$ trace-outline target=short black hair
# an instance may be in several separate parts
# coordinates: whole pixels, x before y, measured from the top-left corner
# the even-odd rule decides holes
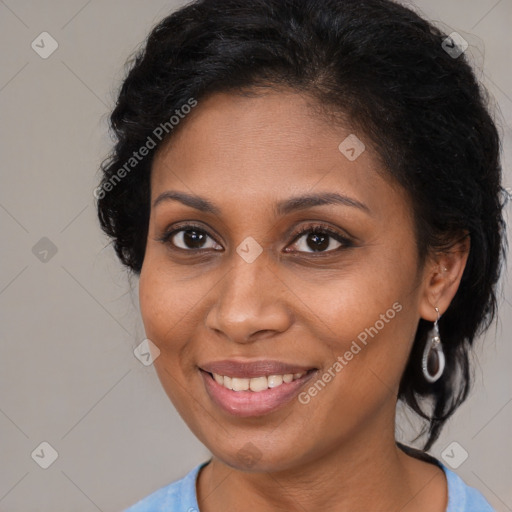
[[[214,92],[239,92],[260,87],[285,88],[313,96],[326,110],[346,116],[352,125],[375,149],[388,175],[406,190],[413,204],[417,244],[421,263],[430,251],[446,250],[455,240],[468,235],[472,244],[458,292],[439,323],[446,359],[444,376],[432,385],[424,380],[421,370],[421,356],[431,323],[420,319],[411,354],[400,384],[398,397],[427,421],[421,434],[427,434],[426,451],[437,438],[444,423],[468,395],[471,377],[468,355],[476,336],[488,328],[497,311],[496,288],[505,252],[499,133],[489,111],[488,95],[476,78],[464,54],[457,56],[445,50],[454,44],[441,30],[406,7],[388,0],[197,0],[185,6],[163,19],[150,33],[143,47],[133,56],[110,118],[116,141],[112,154],[102,163],[102,180],[96,194],[101,229],[111,238],[120,261],[138,276],[144,259],[150,209],[150,176],[154,152],[175,133],[168,119],[193,99],[198,102]],[[156,148],[129,170],[125,164],[146,141],[151,137]],[[166,126],[165,135],[154,140],[157,126]]]

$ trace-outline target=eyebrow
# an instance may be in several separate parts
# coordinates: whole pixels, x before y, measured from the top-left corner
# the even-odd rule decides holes
[[[317,206],[337,204],[356,208],[371,214],[371,210],[363,203],[353,198],[336,193],[318,193],[316,194],[310,194],[294,197],[281,201],[275,206],[275,210],[278,216],[282,216],[298,210],[302,210]],[[206,213],[209,213],[220,216],[222,210],[206,199],[199,196],[177,191],[166,191],[158,196],[153,203],[153,208],[166,201],[178,201],[185,205]]]
[[[194,208],[203,212],[210,213],[217,215],[221,215],[221,210],[209,201],[199,196],[177,191],[166,191],[158,196],[153,203],[153,209],[159,204],[166,201],[175,200],[180,202],[187,206]]]
[[[293,197],[278,203],[276,207],[276,211],[278,215],[285,215],[293,211],[306,209],[317,206],[337,204],[361,209],[367,213],[371,213],[370,209],[363,203],[353,198],[336,193],[319,193],[317,194],[311,194]]]

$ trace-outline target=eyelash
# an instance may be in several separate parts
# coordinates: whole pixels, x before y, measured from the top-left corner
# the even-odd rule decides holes
[[[293,236],[291,245],[295,244],[304,234],[325,234],[332,238],[342,245],[338,248],[327,251],[310,252],[300,251],[286,251],[289,252],[297,252],[301,254],[307,254],[316,257],[319,255],[331,254],[341,250],[353,247],[354,243],[347,237],[342,235],[328,226],[317,224],[310,224],[299,229]],[[165,233],[156,240],[168,245],[173,250],[191,253],[203,253],[213,249],[183,249],[172,244],[171,240],[173,236],[183,231],[192,230],[198,231],[205,234],[218,244],[218,243],[202,226],[191,223],[183,225],[179,225],[172,230]]]
[[[347,237],[342,235],[333,229],[327,226],[319,224],[311,224],[302,227],[293,235],[292,244],[294,244],[306,234],[322,234],[327,235],[341,244],[338,248],[327,251],[312,252],[296,251],[302,254],[315,255],[315,256],[335,253],[354,246],[353,242]]]

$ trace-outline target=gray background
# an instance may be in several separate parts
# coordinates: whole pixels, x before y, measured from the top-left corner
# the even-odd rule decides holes
[[[134,357],[132,349],[145,338],[138,312],[136,278],[131,284],[97,226],[92,192],[99,178],[97,170],[110,145],[106,117],[112,106],[126,59],[144,38],[152,25],[181,3],[159,0],[50,0],[46,1],[0,0],[0,36],[2,51],[0,71],[1,153],[0,223],[2,232],[0,281],[1,341],[0,376],[0,510],[10,512],[53,511],[117,511],[177,478],[208,457],[208,451],[191,435],[162,390],[152,366],[145,367]],[[476,384],[470,399],[456,414],[431,452],[438,457],[454,441],[446,453],[459,461],[465,450],[470,455],[456,470],[467,482],[481,490],[498,512],[512,510],[511,465],[512,384],[510,379],[512,318],[510,280],[504,275],[500,298],[501,316],[477,351]],[[512,0],[418,1],[413,6],[450,32],[456,30],[471,43],[467,51],[489,91],[504,140],[505,185],[511,186],[512,71],[510,67]],[[43,60],[30,46],[43,30],[49,32],[59,45],[54,54]],[[46,440],[59,454],[48,470],[37,465],[49,461],[50,451],[38,446]],[[410,441],[412,417],[402,417],[399,437]],[[509,201],[506,214],[510,218],[512,205]]]

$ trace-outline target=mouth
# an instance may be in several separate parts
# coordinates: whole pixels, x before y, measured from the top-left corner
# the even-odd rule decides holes
[[[223,361],[204,365],[199,368],[207,393],[214,404],[230,415],[242,417],[250,417],[263,416],[283,407],[293,399],[318,370],[317,368],[310,368],[269,361],[260,361],[249,363],[242,363],[231,361]]]
[[[243,391],[260,392],[270,389],[276,388],[284,384],[287,384],[303,377],[308,372],[300,372],[292,374],[274,375],[264,376],[266,375],[250,378],[240,378],[224,375],[220,375],[216,373],[209,373],[214,380],[220,385],[227,389],[237,392]]]

